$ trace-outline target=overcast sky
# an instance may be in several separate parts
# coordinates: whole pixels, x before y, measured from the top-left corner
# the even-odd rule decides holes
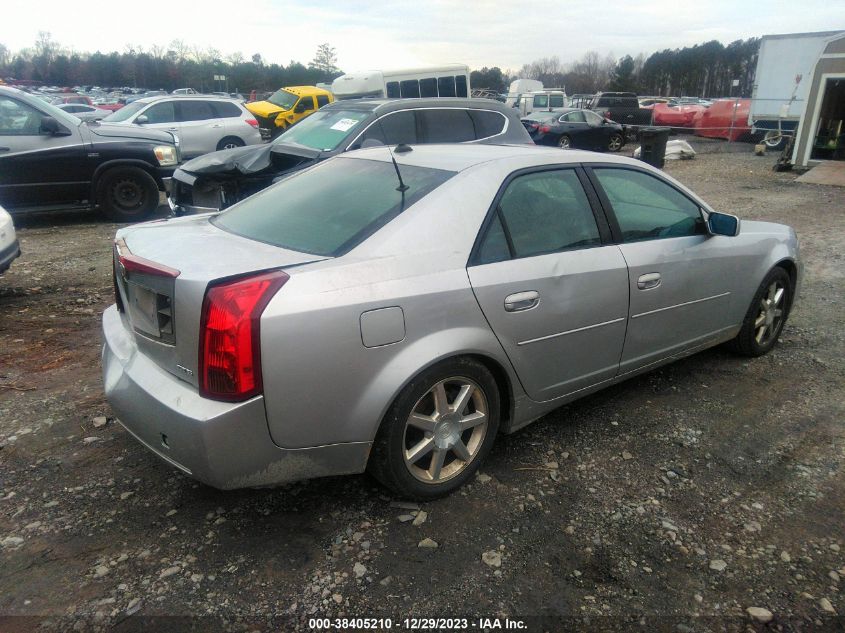
[[[124,51],[128,45],[147,48],[179,38],[190,46],[213,47],[227,54],[239,51],[248,59],[257,52],[268,62],[311,61],[318,44],[328,42],[337,49],[338,66],[346,71],[459,62],[478,68],[485,65],[514,69],[537,58],[556,55],[564,62],[571,62],[590,49],[619,56],[685,46],[714,39],[724,42],[767,34],[845,29],[845,0],[562,0],[558,2],[503,0],[396,0],[389,2],[366,0],[327,1],[233,0],[144,0],[140,2],[75,2],[71,0],[2,0],[3,16],[0,22],[0,42],[13,50],[32,46],[39,31],[49,31],[57,42],[78,51]]]

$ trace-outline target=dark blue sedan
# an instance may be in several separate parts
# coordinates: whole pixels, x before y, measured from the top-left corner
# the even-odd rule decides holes
[[[591,110],[577,109],[569,109],[550,112],[534,112],[521,118],[523,124],[536,144],[556,146],[565,149],[573,148],[600,151],[619,152],[625,143],[625,132],[622,125],[601,117]]]

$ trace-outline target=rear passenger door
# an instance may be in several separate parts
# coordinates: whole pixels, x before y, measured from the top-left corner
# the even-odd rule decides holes
[[[226,135],[224,119],[218,119],[209,102],[200,100],[180,100],[176,103],[177,109],[179,133],[183,153],[187,158],[211,152],[216,151],[218,142]]]
[[[580,167],[517,171],[503,184],[475,246],[467,271],[479,305],[514,366],[525,390],[533,400],[548,401],[615,377],[623,347],[628,310],[628,271],[618,246],[611,243],[609,228],[598,208],[598,203]]]

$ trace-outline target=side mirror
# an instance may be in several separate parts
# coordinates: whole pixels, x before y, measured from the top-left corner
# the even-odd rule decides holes
[[[137,117],[134,121],[137,124],[144,125],[142,124],[146,124],[150,121],[149,120],[147,116],[142,114]]]
[[[40,133],[51,136],[61,135],[64,131],[64,129],[55,118],[48,116],[42,116],[40,124]]]
[[[720,235],[732,237],[739,235],[740,222],[739,218],[733,215],[715,212],[709,214],[707,224],[709,232],[713,235]]]

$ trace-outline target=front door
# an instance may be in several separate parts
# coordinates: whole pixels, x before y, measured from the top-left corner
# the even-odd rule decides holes
[[[618,246],[606,243],[607,227],[599,223],[575,168],[521,172],[511,179],[500,194],[493,214],[468,268],[469,277],[480,307],[513,364],[526,393],[536,401],[551,400],[612,378],[616,375],[624,341],[628,306],[628,270]]]
[[[710,237],[707,233],[700,206],[672,184],[655,175],[636,168],[599,166],[592,168],[594,183],[616,222],[614,230],[629,269],[630,283],[630,317],[620,369],[624,373],[663,359],[700,344],[730,325],[732,279],[741,272],[737,267],[741,263],[723,243]]]
[[[79,202],[89,196],[90,178],[86,170],[87,166],[85,146],[78,127],[68,125],[60,120],[61,134],[53,135],[41,131],[41,118],[46,114],[27,103],[9,96],[0,96],[0,205],[13,209]]]

